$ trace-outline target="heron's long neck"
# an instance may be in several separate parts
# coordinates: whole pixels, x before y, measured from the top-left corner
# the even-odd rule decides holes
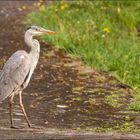
[[[40,45],[38,41],[32,38],[34,37],[29,33],[28,34],[28,30],[25,34],[25,41],[26,45],[30,48],[29,56],[30,60],[31,65],[30,63],[30,68],[29,75],[24,85],[25,88],[28,84],[32,75],[32,74],[34,71],[38,62],[40,49]]]
[[[32,68],[34,71],[35,66],[36,67],[39,57],[40,50],[40,46],[39,42],[35,39],[33,39],[33,36],[27,32],[25,34],[25,41],[26,45],[30,48],[29,57],[30,55],[31,62],[33,66]]]
[[[27,32],[25,34],[25,42],[27,46],[31,49],[30,52],[30,54],[34,53],[33,54],[41,52],[40,51],[40,45],[38,41],[34,39],[33,40],[33,36]]]

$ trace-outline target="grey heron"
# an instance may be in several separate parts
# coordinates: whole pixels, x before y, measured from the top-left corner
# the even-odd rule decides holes
[[[22,102],[22,93],[23,89],[25,89],[29,83],[31,77],[38,62],[40,50],[40,45],[38,41],[39,40],[34,39],[34,36],[42,35],[46,34],[55,34],[56,32],[42,28],[42,27],[35,26],[31,26],[25,33],[25,37],[24,37],[26,45],[30,48],[30,52],[29,53],[23,50],[16,51],[7,61],[4,65],[4,66],[1,72],[0,73],[0,102],[1,102],[8,97],[10,97],[9,107],[10,111],[10,118],[11,128],[15,128],[13,121],[13,101],[15,94],[18,94],[19,96],[19,101],[21,109],[30,128],[31,124],[29,120],[25,111],[24,106]]]

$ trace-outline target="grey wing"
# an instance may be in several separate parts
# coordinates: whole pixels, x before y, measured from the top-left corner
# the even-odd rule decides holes
[[[27,75],[28,75],[30,67],[30,60],[28,54],[24,51],[18,51],[12,55],[5,64],[0,74],[0,101],[2,101],[9,96],[15,91],[21,87],[24,82],[24,79],[25,81]]]

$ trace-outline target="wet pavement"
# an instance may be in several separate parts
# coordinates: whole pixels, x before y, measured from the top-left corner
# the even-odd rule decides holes
[[[76,138],[92,139],[93,137],[110,139],[115,138],[117,139],[122,138],[138,138],[138,135],[134,135],[130,134],[126,135],[121,133],[95,133],[94,130],[106,129],[110,128],[114,130],[125,127],[125,123],[129,123],[133,126],[133,119],[135,118],[135,114],[133,114],[128,110],[128,106],[131,100],[130,89],[121,83],[115,78],[109,74],[104,72],[99,72],[93,69],[83,66],[78,59],[73,59],[66,55],[64,51],[55,48],[40,40],[41,44],[41,50],[39,63],[29,85],[23,94],[23,101],[29,118],[32,124],[33,128],[29,129],[19,107],[19,102],[18,97],[15,98],[14,123],[21,128],[17,130],[13,130],[9,128],[10,125],[9,120],[9,112],[8,99],[3,102],[0,106],[0,138],[10,139],[8,138],[16,139],[14,138],[31,139],[46,138],[46,137],[54,139],[78,139]],[[4,63],[11,54],[20,49],[27,49],[24,43],[24,34],[26,27],[22,22],[27,11],[20,8],[24,5],[32,6],[34,2],[32,1],[1,1],[0,4],[0,57],[1,68]],[[113,102],[117,100],[115,106],[111,105],[108,97],[113,97],[118,98],[111,101]]]

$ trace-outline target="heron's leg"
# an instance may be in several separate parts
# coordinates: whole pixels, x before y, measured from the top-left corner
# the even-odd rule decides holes
[[[13,119],[13,103],[14,95],[13,93],[10,99],[9,105],[10,113],[10,118],[11,128],[14,128]]]
[[[30,122],[25,111],[24,106],[22,102],[22,93],[21,95],[22,91],[20,91],[19,94],[20,102],[20,106],[24,115],[29,127],[31,126]]]

